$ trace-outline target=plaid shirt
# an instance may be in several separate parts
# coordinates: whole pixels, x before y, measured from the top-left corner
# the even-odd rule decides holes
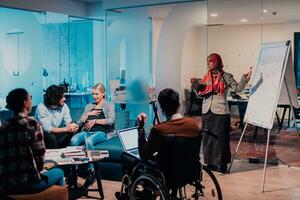
[[[10,119],[1,127],[0,132],[0,189],[7,189],[21,186],[27,184],[32,184],[40,182],[40,172],[43,168],[43,164],[45,152],[45,147],[43,137],[43,133],[41,127],[38,122],[30,118],[17,116]]]

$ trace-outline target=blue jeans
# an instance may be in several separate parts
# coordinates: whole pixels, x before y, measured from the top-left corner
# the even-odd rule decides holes
[[[27,194],[40,192],[44,190],[53,185],[57,185],[62,186],[64,185],[64,173],[62,169],[58,168],[54,168],[42,173],[42,174],[48,177],[48,181],[42,180],[38,183],[31,185],[23,185],[22,187],[18,186],[17,188],[10,188],[10,191],[9,189],[8,193],[13,194]]]
[[[70,145],[73,146],[77,146],[85,144],[87,150],[93,150],[95,149],[94,145],[102,142],[106,140],[106,133],[101,131],[92,132],[88,132],[84,131],[79,133],[78,133],[71,138]]]
[[[42,174],[48,177],[48,182],[46,183],[43,179],[40,183],[36,184],[33,185],[33,189],[39,190],[40,191],[45,189],[53,185],[57,185],[62,186],[64,185],[64,173],[62,169],[57,168],[53,168],[43,173]]]
[[[95,144],[97,144],[105,141],[106,139],[106,133],[101,131],[90,132],[86,132],[85,131],[78,133],[71,138],[70,145],[73,146],[78,146],[84,144],[86,145],[86,149],[89,150],[94,150],[95,148]],[[89,165],[89,169],[93,169],[93,165],[91,162]]]

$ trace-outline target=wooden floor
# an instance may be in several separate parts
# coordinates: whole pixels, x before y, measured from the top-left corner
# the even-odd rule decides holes
[[[230,174],[224,175],[215,174],[221,186],[222,191],[224,200],[300,200],[300,168],[283,166],[270,166],[267,168],[267,172],[265,188],[265,192],[261,192],[262,175],[263,169],[262,171],[263,164],[245,164],[245,160],[244,162],[238,162],[234,163]],[[110,200],[115,199],[114,194],[115,192],[120,190],[120,182],[106,181],[102,181],[105,195],[105,199]],[[88,193],[92,196],[99,197],[99,194],[95,193]],[[240,170],[243,165],[243,171]],[[86,197],[81,199],[87,199]],[[95,187],[95,184],[92,186]]]

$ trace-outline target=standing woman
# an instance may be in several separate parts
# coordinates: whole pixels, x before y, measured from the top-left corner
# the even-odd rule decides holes
[[[92,94],[94,101],[94,103],[87,104],[81,117],[79,122],[79,126],[83,127],[80,133],[78,133],[71,138],[70,145],[72,146],[76,146],[84,144],[86,145],[86,149],[91,150],[95,149],[95,144],[97,144],[105,141],[107,137],[107,133],[111,131],[113,125],[115,120],[115,108],[113,103],[110,103],[105,100],[105,88],[103,84],[97,83],[92,89]],[[84,185],[86,188],[92,183],[94,179],[94,175],[93,166],[89,165],[88,177]]]
[[[208,72],[199,83],[194,84],[195,89],[197,90],[198,94],[203,96],[202,114],[202,130],[204,131],[203,144],[204,161],[211,170],[217,170],[222,173],[227,173],[227,164],[231,162],[230,141],[230,113],[227,98],[228,88],[235,92],[239,92],[243,90],[251,76],[251,68],[248,73],[243,75],[239,83],[235,81],[232,74],[223,71],[223,63],[220,55],[213,53],[208,56],[207,59]]]

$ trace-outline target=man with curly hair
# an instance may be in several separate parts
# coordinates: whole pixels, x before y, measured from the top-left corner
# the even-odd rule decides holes
[[[64,95],[65,89],[61,86],[51,85],[46,91],[44,97],[44,103],[40,103],[37,107],[35,117],[41,124],[45,135],[45,144],[47,149],[62,148],[68,146],[72,137],[74,133],[76,133],[79,127],[76,123],[72,123],[72,120],[70,114],[70,110],[66,104],[64,103],[66,99],[65,99]]]

